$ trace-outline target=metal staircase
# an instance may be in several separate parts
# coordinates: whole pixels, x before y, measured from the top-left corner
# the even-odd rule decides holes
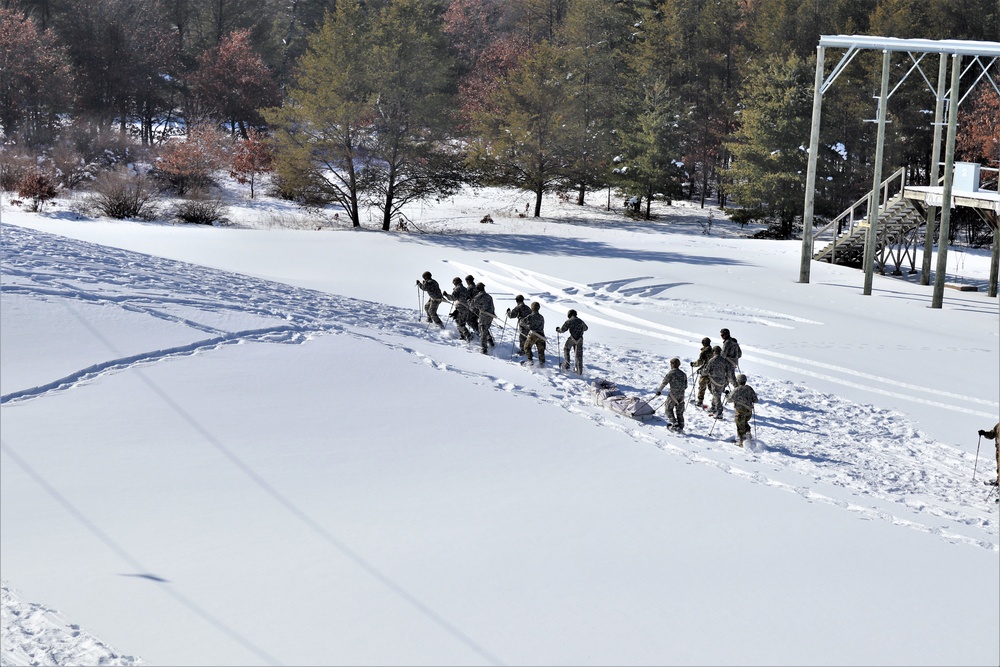
[[[894,276],[902,274],[902,266],[909,263],[908,272],[915,273],[916,253],[920,228],[925,224],[924,215],[913,202],[903,197],[903,189],[905,185],[905,169],[900,169],[881,184],[877,192],[879,196],[877,233],[875,251],[875,270],[884,275],[887,264],[892,263]],[[863,267],[865,242],[870,226],[868,220],[873,193],[868,193],[828,224],[818,229],[814,236],[814,242],[819,241],[824,237],[830,238],[827,244],[813,254],[813,259],[859,268]]]

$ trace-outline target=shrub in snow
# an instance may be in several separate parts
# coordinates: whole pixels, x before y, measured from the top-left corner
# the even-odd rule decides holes
[[[200,194],[176,204],[173,214],[176,219],[182,222],[196,224],[204,224],[209,225],[226,220],[225,216],[228,212],[228,207],[222,199],[209,197]]]
[[[212,174],[223,166],[227,160],[228,140],[223,134],[213,128],[204,127],[191,129],[186,140],[173,142],[165,146],[153,169],[153,174],[162,180],[179,195],[209,186],[212,182]]]
[[[39,211],[45,202],[55,197],[57,193],[56,185],[52,177],[38,169],[32,169],[26,172],[17,185],[17,191],[20,198],[32,200],[27,210],[34,211]]]
[[[126,168],[102,173],[95,181],[93,194],[90,201],[94,208],[103,215],[117,219],[126,219],[131,218],[150,219],[156,216],[156,193],[145,176],[129,172]]]
[[[34,156],[30,155],[14,145],[0,146],[0,190],[7,191],[15,191],[19,183],[34,166],[36,161]]]

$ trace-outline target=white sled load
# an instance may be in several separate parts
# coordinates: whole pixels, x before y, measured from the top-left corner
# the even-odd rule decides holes
[[[653,417],[655,412],[648,402],[636,396],[625,396],[615,383],[605,379],[598,378],[593,381],[591,388],[595,403],[627,417],[639,420],[647,420]]]

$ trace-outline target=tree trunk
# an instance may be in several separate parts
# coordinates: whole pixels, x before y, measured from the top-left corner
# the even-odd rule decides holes
[[[535,192],[535,200],[534,217],[540,217],[540,213],[544,187],[540,184],[537,184]]]
[[[580,182],[577,200],[577,204],[581,206],[584,205],[586,188],[585,184],[581,183]]]

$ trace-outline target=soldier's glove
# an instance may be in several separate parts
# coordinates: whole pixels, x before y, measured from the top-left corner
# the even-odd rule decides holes
[[[988,432],[984,430],[979,430],[978,433],[978,435],[983,436],[988,436]]]
[[[510,317],[511,313],[511,311],[509,307],[506,311],[507,318],[508,317]]]
[[[730,394],[730,390],[729,389],[725,389],[727,390],[724,390],[724,395],[727,396]]]
[[[661,391],[656,391],[655,394],[655,396],[659,396],[661,395]]]

